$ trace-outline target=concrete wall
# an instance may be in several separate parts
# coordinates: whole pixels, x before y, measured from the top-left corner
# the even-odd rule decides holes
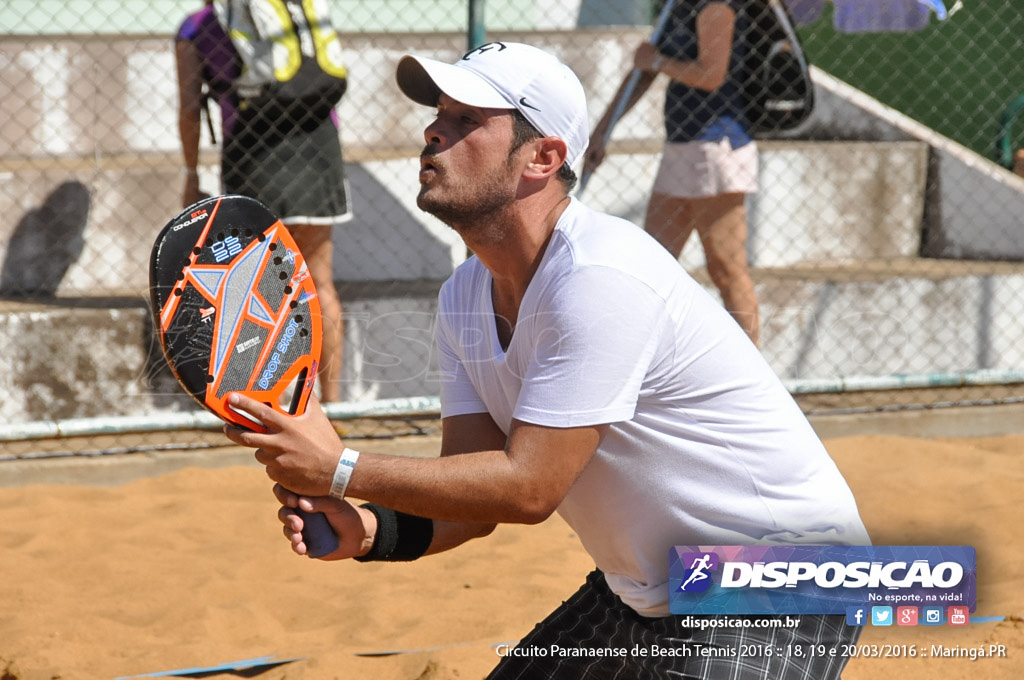
[[[826,269],[819,266],[757,271],[754,276],[762,315],[762,354],[784,380],[817,381],[860,376],[955,373],[979,370],[1019,370],[1024,364],[1018,309],[1024,294],[1024,266],[993,263],[960,270],[930,269],[917,262],[884,269],[857,264]],[[111,303],[100,300],[89,306],[0,304],[0,422],[10,423],[61,418],[134,415],[196,409],[170,376],[153,341],[148,311],[141,301]],[[344,287],[346,336],[342,391],[346,402],[437,395],[439,388],[433,342],[436,286],[424,285],[385,292]]]
[[[919,141],[928,145],[929,151],[925,213],[923,222],[921,255],[925,257],[1024,261],[1024,179],[947,137],[941,135],[818,69],[813,69],[818,103],[813,118],[798,133],[800,137],[815,140],[854,139],[866,141]]]
[[[1024,296],[1024,272],[1012,265],[956,271],[896,267],[916,255],[1017,258],[1024,256],[1020,222],[1023,181],[817,71],[819,109],[799,139],[762,141],[761,192],[750,201],[751,251],[762,308],[764,355],[781,376],[794,379],[873,374],[1013,368],[1024,365],[1016,310]],[[80,298],[77,303],[17,304],[0,309],[0,421],[137,413],[192,407],[166,375],[151,342],[145,299],[150,244],[158,231],[179,209],[180,163],[175,125],[175,93],[169,40],[4,40],[0,75],[0,182],[0,259],[5,286],[35,275],[33,286]],[[465,255],[465,248],[449,229],[414,208],[416,158],[429,112],[402,99],[392,84],[393,64],[408,50],[455,60],[465,44],[463,34],[386,36],[368,34],[349,37],[352,85],[340,109],[357,219],[336,229],[336,271],[346,308],[345,396],[348,400],[437,394],[431,345],[435,287]],[[586,202],[641,223],[661,144],[660,94],[654,91],[616,127],[612,154],[587,188]],[[549,46],[584,75],[594,120],[602,113],[620,80],[625,57],[642,32],[588,32],[491,35]],[[216,187],[216,153],[208,151],[202,173],[205,187]],[[704,259],[695,241],[682,256],[684,265],[698,272]]]
[[[34,282],[31,269],[47,268],[44,278],[59,295],[143,295],[147,284],[148,248],[159,229],[180,210],[181,165],[176,120],[175,70],[170,38],[113,38],[5,39],[0,64],[0,114],[10,122],[0,127],[0,261],[4,266],[6,289]],[[355,221],[337,229],[335,274],[339,280],[409,280],[445,278],[466,253],[456,237],[445,227],[415,209],[416,159],[431,112],[401,97],[393,82],[394,65],[409,50],[455,61],[465,48],[464,34],[399,35],[361,34],[346,37],[351,86],[339,109],[356,215]],[[562,33],[548,33],[532,41],[551,48],[572,64],[603,64],[604,71],[620,63],[628,33],[596,31],[594,39],[567,45]],[[35,236],[39,215],[57,212],[66,213],[61,233],[69,235],[64,244]],[[200,171],[202,187],[215,194],[219,189],[217,151],[207,143]],[[588,87],[608,91],[599,71],[589,70]],[[508,34],[509,39],[532,39],[537,36]],[[80,199],[71,205],[65,199],[70,192]],[[85,191],[68,192],[68,184]],[[55,259],[54,249],[65,251]]]
[[[920,248],[929,147],[921,142],[811,142],[799,140],[759,141],[759,192],[748,197],[749,260],[752,267],[764,268],[916,257]],[[657,153],[614,154],[593,174],[583,198],[589,205],[643,224],[648,195],[661,155]],[[689,269],[703,268],[704,260],[699,241],[693,237],[679,259]]]
[[[5,288],[33,281],[39,270],[61,295],[143,294],[147,283],[148,243],[179,209],[180,165],[176,127],[176,98],[169,40],[158,39],[94,41],[66,39],[52,43],[34,40],[6,41],[5,48],[15,55],[0,70],[0,105],[11,120],[0,132],[0,260],[5,263]],[[1003,203],[1016,201],[1019,187],[997,170],[995,181],[968,169],[944,147],[932,152],[931,163],[914,136],[856,103],[847,102],[838,85],[819,72],[819,109],[804,135],[821,140],[860,139],[891,142],[877,147],[829,142],[762,142],[761,191],[751,202],[752,260],[757,267],[783,266],[803,261],[911,256],[921,247],[921,219],[924,214],[927,254],[970,254],[963,237],[969,216],[1004,210],[974,190],[979,182],[1010,183]],[[347,281],[443,279],[466,254],[455,234],[415,208],[415,159],[430,112],[402,98],[393,84],[393,66],[409,50],[454,60],[462,50],[464,37],[456,34],[402,36],[369,34],[348,36],[351,86],[340,107],[356,220],[336,229],[336,278]],[[617,127],[611,144],[640,151],[613,157],[596,173],[586,199],[597,207],[641,222],[662,139],[659,90],[649,94]],[[582,74],[591,97],[591,118],[597,119],[613,95],[630,47],[640,32],[587,31],[588,40],[569,40],[560,32],[501,35],[550,47]],[[981,232],[971,227],[972,248],[1012,255],[1018,250],[1009,215],[995,215]],[[215,193],[219,185],[216,149],[208,144],[201,173],[203,187]],[[48,219],[67,239],[38,244],[39,215],[63,214],[62,220]],[[928,176],[942,183],[942,191],[925,193],[923,183]],[[693,249],[683,259],[690,266],[700,266],[699,253]],[[921,202],[927,195],[931,202],[926,213]]]

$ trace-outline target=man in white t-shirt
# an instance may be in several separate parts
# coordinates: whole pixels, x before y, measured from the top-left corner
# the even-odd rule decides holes
[[[491,43],[469,53],[454,65],[408,55],[399,62],[396,81],[407,97],[438,110],[424,134],[418,205],[456,229],[474,254],[445,284],[439,296],[437,340],[442,381],[442,449],[440,458],[399,458],[347,450],[315,402],[302,417],[288,418],[238,394],[230,403],[268,425],[270,435],[228,429],[233,441],[257,448],[285,508],[280,515],[295,553],[306,554],[301,510],[325,512],[341,544],[323,559],[408,560],[449,549],[490,532],[497,523],[538,523],[557,510],[577,533],[598,567],[580,590],[523,640],[522,645],[624,648],[652,645],[690,648],[690,653],[652,658],[505,656],[491,678],[667,677],[669,671],[689,677],[838,677],[845,659],[828,656],[795,660],[692,654],[700,646],[819,644],[832,649],[857,637],[841,616],[802,616],[799,628],[720,627],[686,628],[668,610],[668,551],[673,545],[865,544],[869,541],[849,488],[796,404],[743,331],[655,240],[630,223],[589,209],[568,195],[576,180],[571,168],[587,147],[588,123],[584,91],[574,73],[549,54],[519,43]],[[359,508],[343,500],[346,494],[370,501]]]

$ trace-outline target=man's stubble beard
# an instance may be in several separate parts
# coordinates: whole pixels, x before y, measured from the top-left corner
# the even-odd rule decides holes
[[[461,234],[484,236],[492,229],[499,227],[502,215],[510,208],[516,197],[516,188],[508,174],[511,164],[507,164],[494,169],[486,175],[472,178],[460,177],[455,184],[443,182],[451,177],[448,173],[448,167],[434,157],[431,162],[438,170],[437,179],[442,180],[433,186],[421,186],[416,205],[422,210],[434,216]],[[424,151],[424,156],[432,156],[429,145]],[[446,194],[436,197],[429,195],[431,191]]]

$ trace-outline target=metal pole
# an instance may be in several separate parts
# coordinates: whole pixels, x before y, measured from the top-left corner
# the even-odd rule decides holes
[[[485,5],[485,0],[469,0],[468,15],[467,40],[467,51],[472,50],[482,45],[486,42],[486,35],[484,15]]]
[[[630,72],[628,81],[619,98],[616,102],[603,141],[606,146],[610,140],[613,128],[625,112],[625,108],[641,76],[641,71],[635,68]],[[674,4],[674,0],[667,0],[663,6],[650,37],[648,41],[653,44],[659,40],[667,22]],[[577,192],[577,197],[581,197],[593,172],[588,172],[581,176]]]

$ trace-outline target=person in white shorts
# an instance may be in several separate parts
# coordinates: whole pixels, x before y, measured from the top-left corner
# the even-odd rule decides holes
[[[633,66],[642,74],[627,103],[626,112],[643,96],[660,72],[670,77],[665,103],[666,142],[645,217],[645,228],[678,259],[691,234],[696,230],[704,249],[708,273],[721,295],[723,303],[755,344],[759,343],[759,311],[755,289],[748,270],[745,195],[757,192],[758,155],[745,115],[741,86],[748,27],[746,0],[676,0],[657,45],[645,42],[636,49]],[[606,135],[615,106],[627,83],[628,77],[591,135],[584,173],[594,170],[604,159]]]
[[[824,655],[813,658],[699,654],[707,646],[737,650],[811,643],[835,650],[856,639],[858,628],[845,626],[845,616],[800,616],[799,626],[692,626],[669,612],[669,550],[675,545],[866,544],[869,540],[846,482],[785,387],[726,311],[650,236],[624,220],[596,212],[569,195],[588,136],[586,96],[575,74],[551,55],[528,45],[490,42],[453,64],[404,56],[396,68],[399,87],[413,101],[436,108],[437,116],[424,130],[417,205],[451,225],[474,254],[455,271],[439,293],[436,338],[441,380],[442,434],[440,457],[397,457],[347,449],[314,399],[302,417],[284,416],[241,394],[230,395],[228,403],[267,425],[267,435],[227,427],[232,442],[252,448],[274,482],[285,534],[296,554],[306,554],[301,510],[325,513],[341,545],[324,560],[407,561],[448,550],[490,533],[498,523],[538,524],[557,511],[577,534],[597,566],[584,585],[523,640],[520,646],[610,649],[652,645],[677,648],[680,653],[651,658],[504,656],[490,678],[707,678],[837,678],[846,658]],[[369,501],[357,507],[346,496]]]

